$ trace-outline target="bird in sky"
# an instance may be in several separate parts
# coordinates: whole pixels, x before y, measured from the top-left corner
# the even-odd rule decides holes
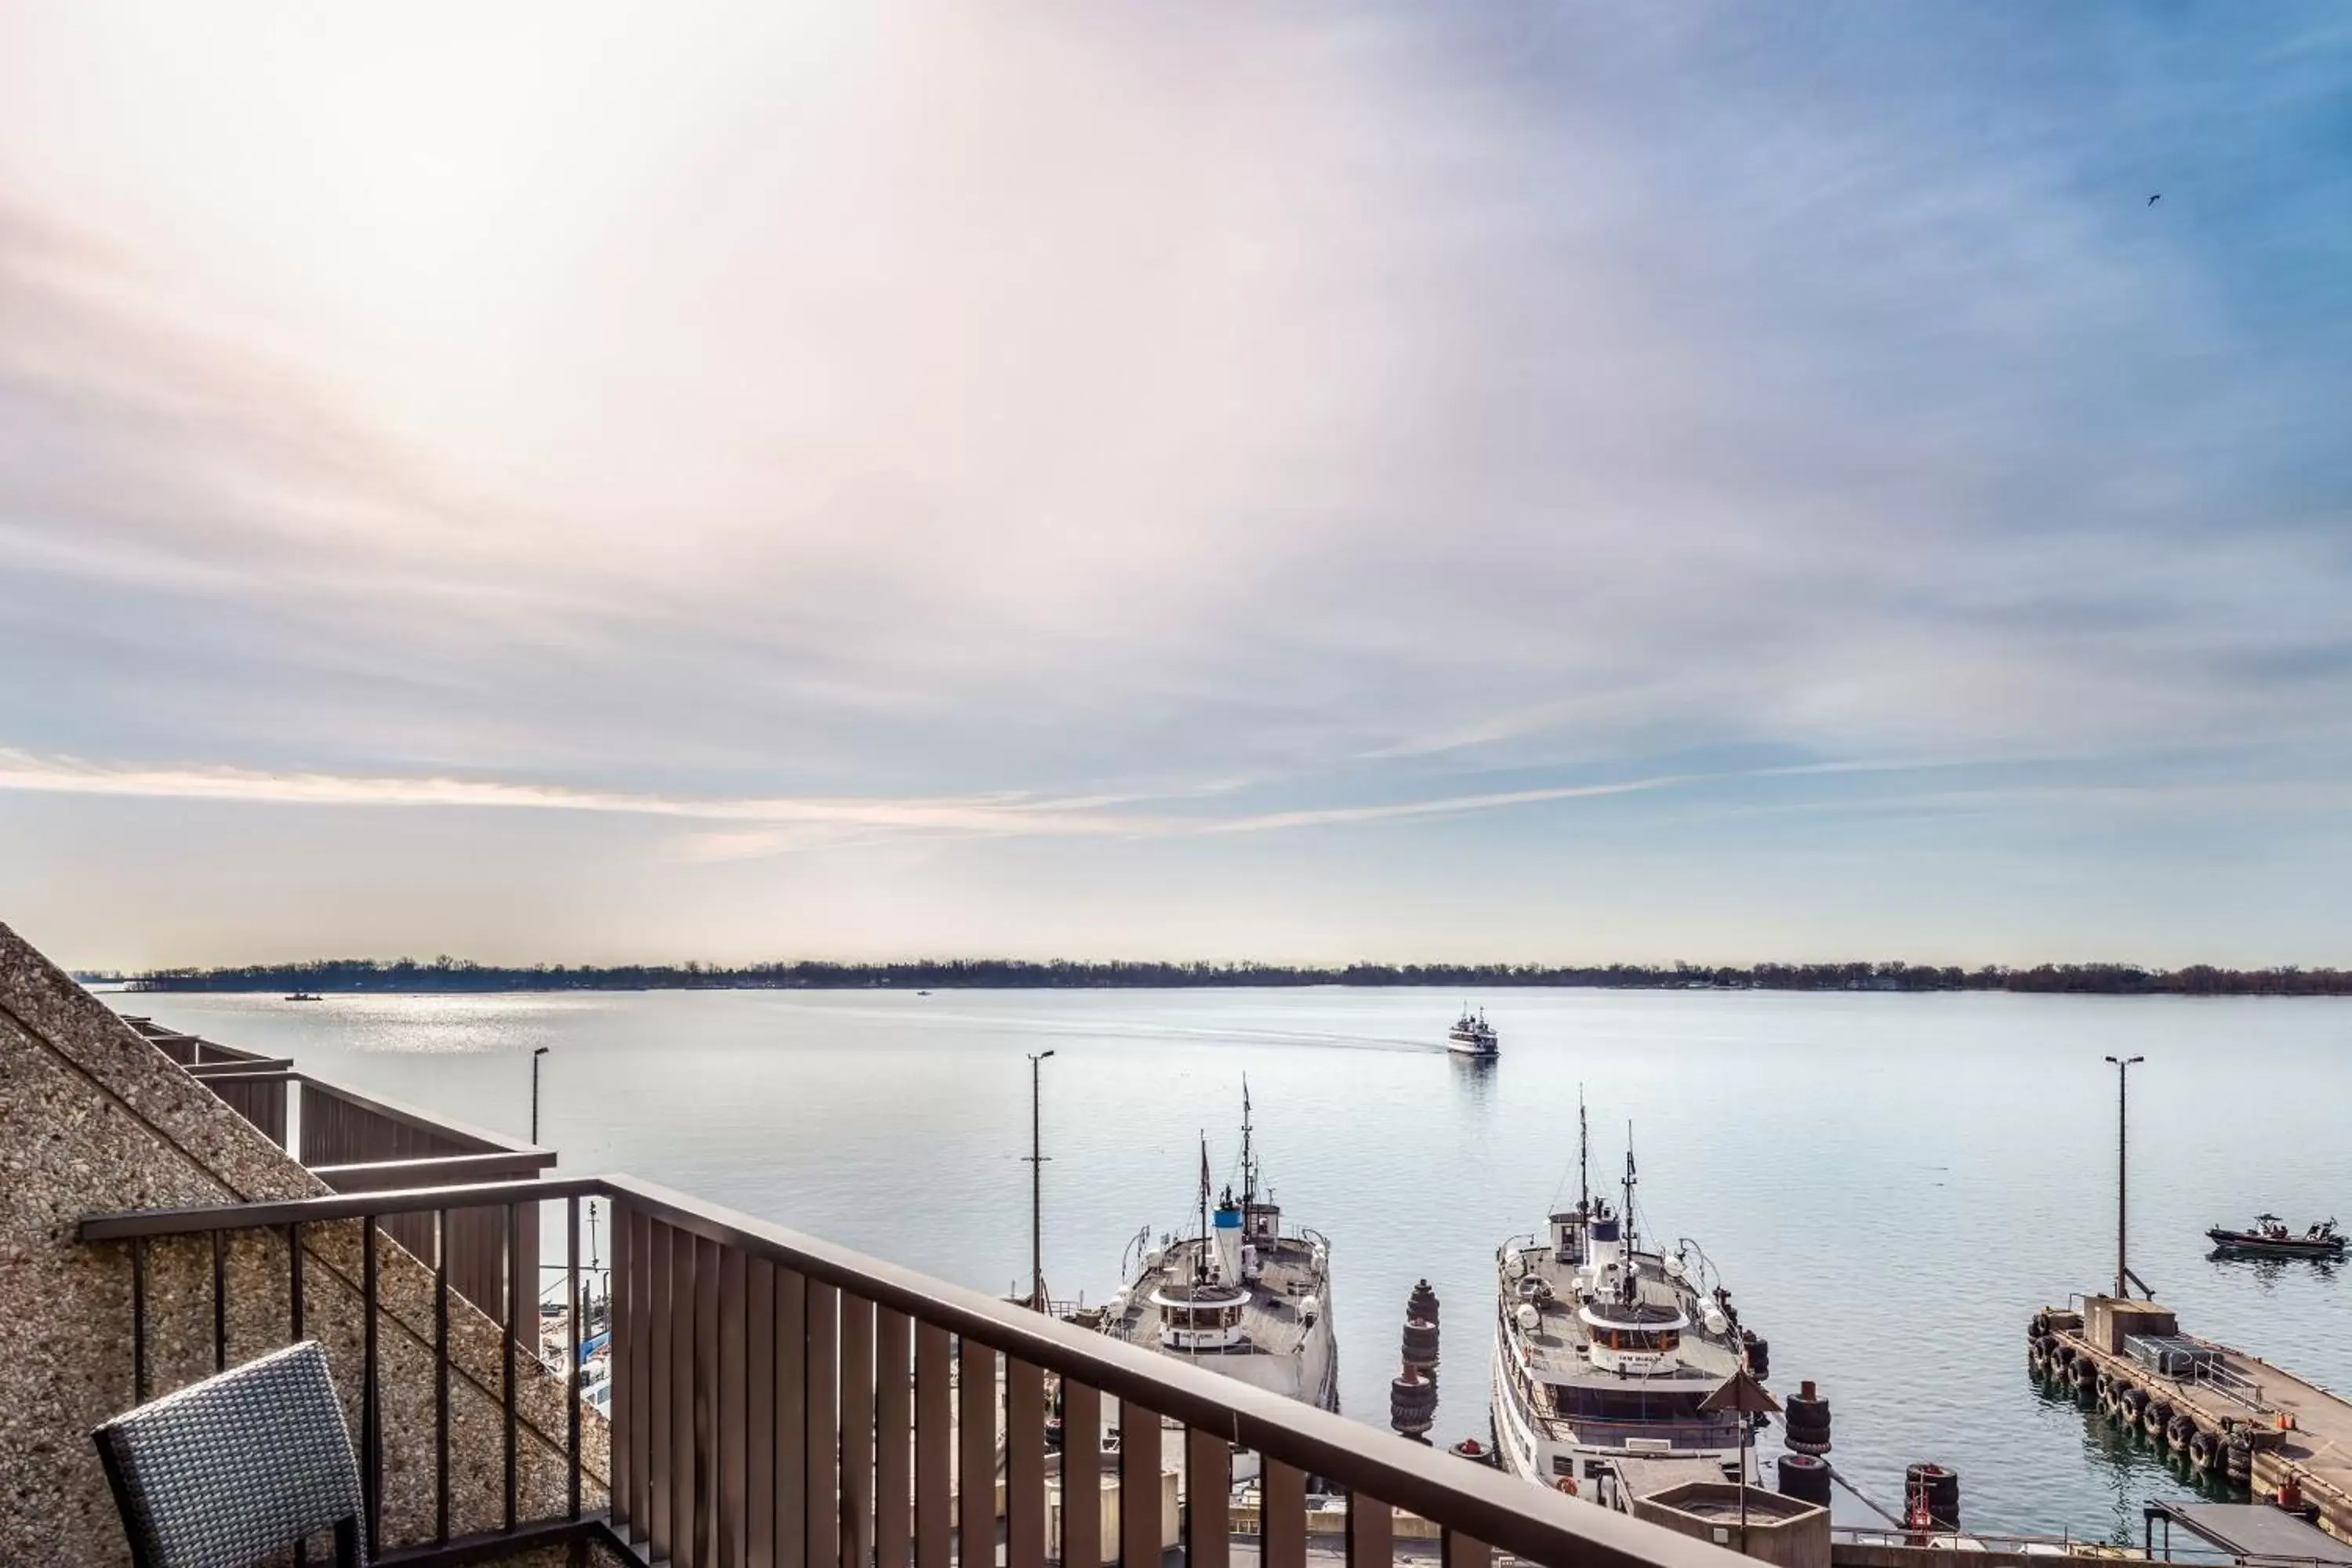
[[[2161,194],[2158,193],[2150,195],[2147,199],[2147,205],[2151,206],[2161,199]]]

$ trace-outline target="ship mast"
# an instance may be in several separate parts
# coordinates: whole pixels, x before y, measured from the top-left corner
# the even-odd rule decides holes
[[[1632,1140],[1632,1124],[1629,1120],[1623,1193],[1621,1247],[1622,1260],[1620,1275],[1621,1298],[1629,1304],[1635,1300],[1636,1256],[1636,1237],[1633,1193],[1636,1183],[1636,1169]]]
[[[1243,1206],[1246,1224],[1250,1209],[1255,1205],[1255,1171],[1252,1151],[1251,1107],[1245,1075],[1243,1077],[1244,1106],[1242,1162],[1244,1181]]]
[[[1580,1083],[1579,1089],[1580,1153],[1580,1201],[1579,1213],[1589,1224],[1591,1217],[1591,1195],[1589,1183],[1589,1133],[1583,1089]]]
[[[1208,1209],[1211,1178],[1204,1129],[1201,1134],[1201,1168],[1199,1190],[1200,1237],[1195,1258],[1195,1284],[1205,1282],[1208,1275],[1209,1234]]]

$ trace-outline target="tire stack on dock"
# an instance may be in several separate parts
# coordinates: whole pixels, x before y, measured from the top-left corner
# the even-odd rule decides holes
[[[1411,1291],[1401,1342],[1401,1373],[1391,1384],[1391,1427],[1400,1434],[1424,1444],[1434,1422],[1437,1401],[1436,1373],[1439,1357],[1438,1299],[1425,1278]]]
[[[1785,1398],[1782,1415],[1784,1453],[1778,1459],[1777,1489],[1781,1494],[1827,1508],[1831,1499],[1832,1471],[1825,1458],[1832,1447],[1830,1401],[1819,1394],[1812,1380],[1804,1380],[1798,1393]]]
[[[1957,1472],[1937,1464],[1925,1463],[1907,1466],[1906,1475],[1906,1517],[1911,1521],[1937,1531],[1957,1531],[1959,1527],[1959,1481]]]

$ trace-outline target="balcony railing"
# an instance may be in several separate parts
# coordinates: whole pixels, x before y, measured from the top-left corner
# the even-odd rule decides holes
[[[514,1542],[593,1531],[646,1562],[691,1568],[1031,1568],[1159,1565],[1166,1523],[1178,1524],[1187,1564],[1227,1568],[1234,1452],[1260,1456],[1257,1549],[1264,1568],[1305,1568],[1310,1475],[1347,1494],[1346,1561],[1353,1568],[1391,1562],[1398,1509],[1438,1528],[1444,1568],[1484,1568],[1495,1552],[1573,1568],[1725,1568],[1733,1557],[1715,1547],[965,1289],[625,1176],[346,1193],[306,1200],[92,1215],[80,1224],[82,1242],[131,1249],[131,1353],[146,1396],[143,1250],[163,1239],[275,1230],[289,1242],[289,1336],[301,1337],[303,1227],[359,1219],[363,1225],[365,1341],[359,1435],[371,1557],[427,1563]],[[379,1231],[398,1217],[492,1208],[508,1214],[509,1268],[522,1267],[519,1210],[552,1200],[567,1209],[566,1345],[580,1342],[580,1200],[612,1200],[612,1418],[608,1487],[601,1510],[583,1462],[579,1357],[570,1353],[566,1506],[552,1519],[525,1519],[518,1502],[516,1373],[527,1311],[505,1314],[504,1523],[488,1540],[451,1540],[446,1251],[436,1374],[437,1528],[429,1542],[383,1541],[383,1394],[377,1341]],[[1188,1480],[1181,1521],[1162,1520],[1162,1420],[1177,1424]],[[1049,1411],[1059,1414],[1060,1540],[1049,1533]],[[1106,1466],[1117,1477],[1117,1538],[1102,1539]],[[226,1321],[227,1276],[215,1268],[215,1324]],[[1105,1452],[1105,1417],[1116,1409],[1117,1448]]]

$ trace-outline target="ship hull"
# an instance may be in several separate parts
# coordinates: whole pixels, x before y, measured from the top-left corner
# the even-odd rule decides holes
[[[2206,1233],[2219,1251],[2252,1256],[2341,1259],[2346,1254],[2346,1241],[2342,1237],[2316,1239],[2299,1237],[2269,1237],[2214,1228]]]

